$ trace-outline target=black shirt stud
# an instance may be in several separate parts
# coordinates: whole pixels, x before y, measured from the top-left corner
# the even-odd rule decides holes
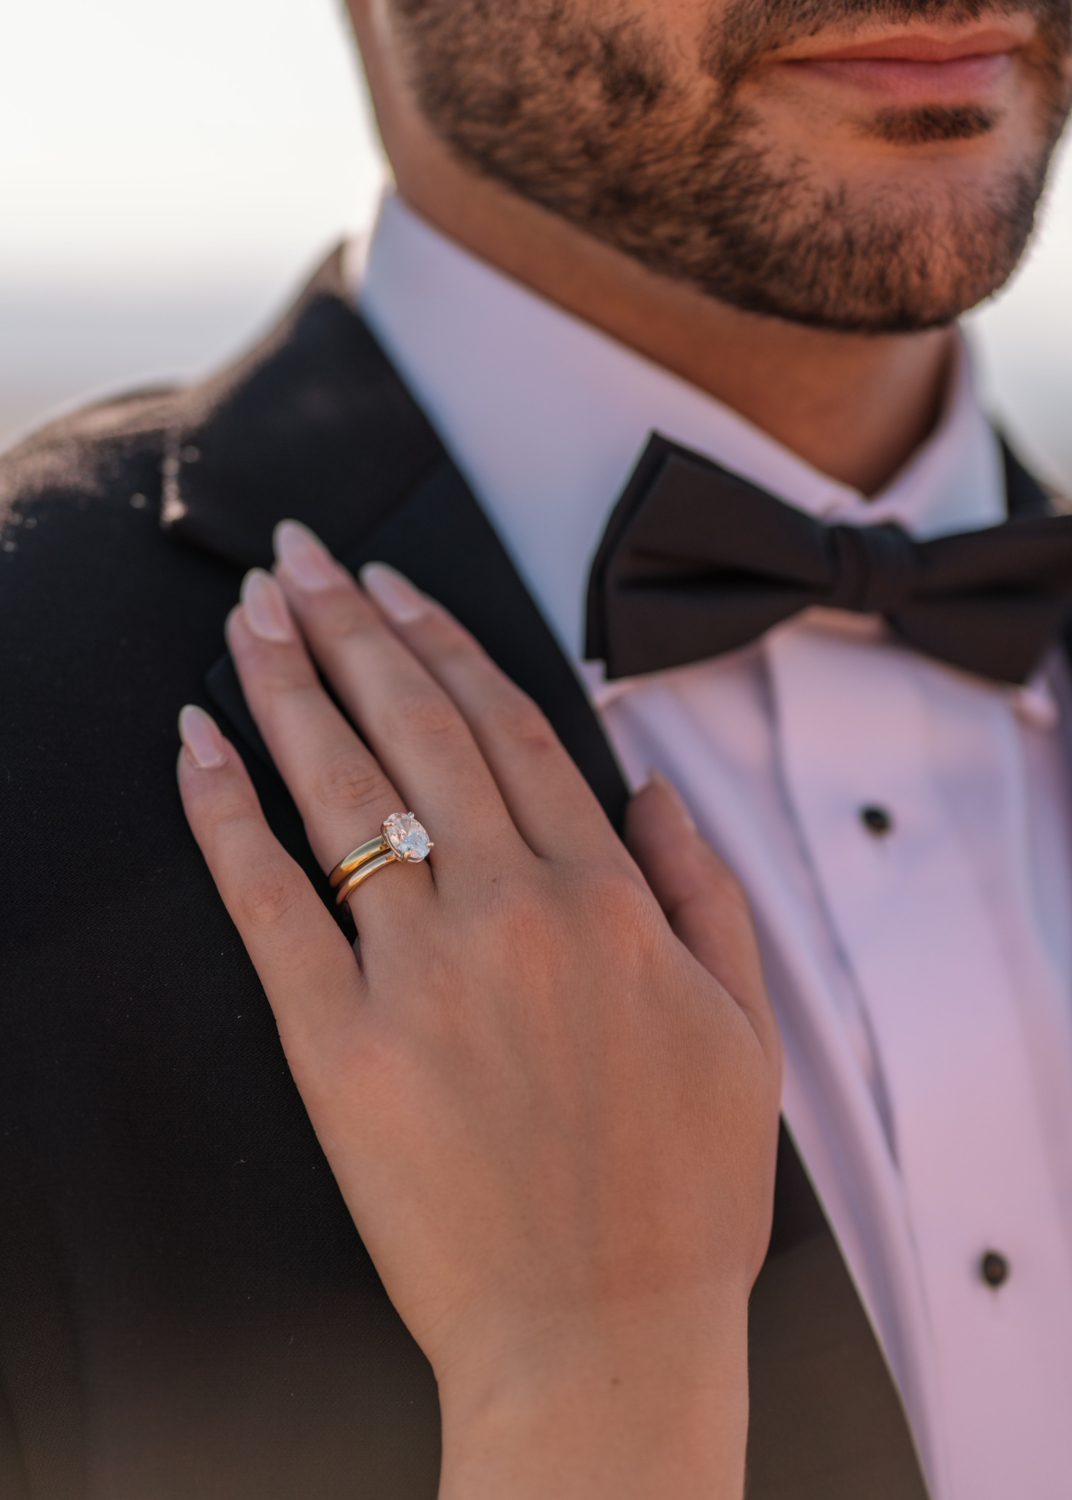
[[[893,820],[891,814],[883,807],[876,805],[866,805],[860,809],[859,815],[862,823],[869,833],[877,838],[882,837],[890,833],[893,827]]]
[[[981,1257],[979,1263],[979,1272],[982,1279],[992,1290],[1000,1287],[1008,1280],[1011,1270],[1008,1259],[1002,1254],[994,1250],[987,1250]]]

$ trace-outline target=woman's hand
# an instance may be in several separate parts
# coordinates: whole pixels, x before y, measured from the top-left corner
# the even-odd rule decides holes
[[[446,613],[385,567],[365,569],[363,591],[302,527],[286,522],[277,532],[277,574],[250,573],[227,634],[249,708],[297,804],[324,871],[376,834],[390,812],[414,810],[436,844],[428,863],[388,865],[349,897],[360,938],[353,949],[313,889],[269,831],[240,758],[200,709],[185,709],[178,779],[190,824],[263,983],[298,1087],[348,1206],[396,1307],[430,1360],[439,1382],[444,1426],[443,1496],[496,1499],[740,1495],[747,1419],[746,1302],[770,1232],[781,1057],[745,901],[735,881],[700,839],[668,783],[655,779],[631,803],[628,853],[541,714]],[[319,684],[314,660],[362,733],[364,744]]]

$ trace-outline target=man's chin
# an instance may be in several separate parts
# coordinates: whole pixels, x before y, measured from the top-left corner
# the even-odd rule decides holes
[[[716,285],[703,286],[704,293],[715,300],[759,316],[830,332],[868,336],[916,334],[949,326],[1000,289],[1013,268],[999,280],[978,286],[945,290],[929,285],[905,290],[898,300],[890,300],[886,286],[878,283],[871,298],[857,285],[839,297],[835,286],[832,297],[776,296],[767,287],[721,289]]]
[[[680,240],[673,258],[660,250],[650,256],[637,244],[628,248],[652,269],[689,283],[706,295],[744,311],[825,330],[872,335],[915,333],[946,326],[999,290],[1017,267],[1031,235],[1043,174],[1037,169],[1009,176],[985,190],[955,192],[952,188],[930,205],[888,194],[853,203],[845,188],[826,195],[807,219],[754,212],[731,226],[723,217],[711,226],[701,256],[699,239],[692,239],[693,257],[682,256]],[[763,225],[777,225],[772,233],[764,233]]]

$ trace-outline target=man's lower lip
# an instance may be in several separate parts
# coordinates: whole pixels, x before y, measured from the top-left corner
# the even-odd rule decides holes
[[[882,95],[892,102],[910,104],[972,102],[989,93],[1006,75],[1011,65],[1010,53],[988,53],[936,62],[905,58],[813,58],[787,61],[781,65],[832,83]]]

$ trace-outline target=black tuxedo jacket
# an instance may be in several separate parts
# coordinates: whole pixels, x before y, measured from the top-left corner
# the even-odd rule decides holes
[[[270,562],[270,530],[282,516],[305,519],[352,568],[373,557],[395,563],[451,609],[544,709],[614,819],[625,807],[623,780],[585,696],[456,467],[343,293],[335,256],[266,341],[238,365],[190,390],[142,393],[89,410],[34,437],[0,462],[0,922],[0,1500],[432,1500],[438,1483],[437,1389],[427,1364],[393,1309],[346,1211],[290,1078],[265,997],[186,827],[175,788],[176,712],[186,700],[210,707],[243,750],[272,828],[323,889],[294,808],[247,715],[222,647],[221,627],[245,568]],[[749,1496],[754,1500],[919,1500],[926,1493],[899,1401],[814,1192],[783,1130],[771,1251],[752,1296]],[[1043,494],[1010,458],[1010,504],[1041,509]]]

